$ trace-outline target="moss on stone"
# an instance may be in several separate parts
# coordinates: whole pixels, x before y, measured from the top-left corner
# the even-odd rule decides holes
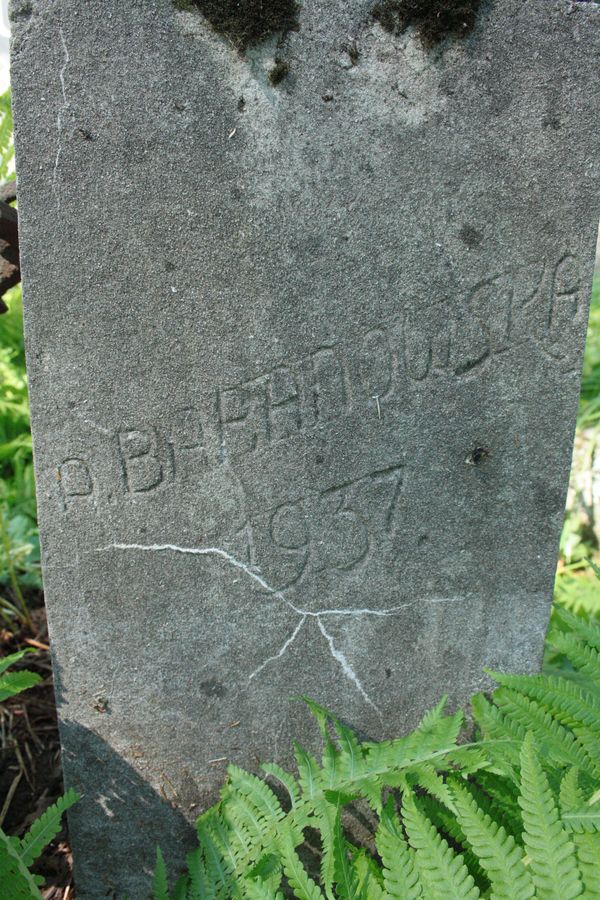
[[[289,64],[280,58],[276,58],[275,63],[269,73],[269,81],[272,86],[277,86],[286,78],[289,73]]]
[[[425,47],[432,47],[448,37],[464,37],[472,30],[475,24],[482,0],[378,0],[373,10],[373,15],[387,31],[396,34],[402,33],[409,27],[415,27]]]
[[[298,15],[301,7],[296,0],[172,0],[180,9],[183,2],[186,8],[192,6],[198,8],[216,32],[228,38],[242,54],[250,45],[259,43],[272,35],[283,34],[298,28]]]

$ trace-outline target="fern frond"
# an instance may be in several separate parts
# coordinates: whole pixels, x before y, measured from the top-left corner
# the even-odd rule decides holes
[[[600,692],[589,689],[567,679],[554,676],[514,676],[494,674],[494,678],[501,684],[515,690],[536,701],[545,709],[556,717],[561,723],[571,727],[581,724],[587,727],[600,738]]]
[[[299,776],[299,782],[304,800],[311,800],[323,789],[323,782],[320,768],[315,758],[298,744],[295,744],[295,753]]]
[[[582,886],[574,847],[561,823],[559,813],[547,779],[536,754],[533,734],[528,733],[523,743],[521,754],[521,794],[519,801],[522,811],[524,826],[523,840],[529,856],[531,872],[537,891],[547,900],[568,900],[582,895]]]
[[[552,639],[552,644],[555,649],[566,656],[573,665],[575,669],[592,679],[596,684],[600,684],[600,652],[594,647],[585,644],[580,641],[576,635],[561,633],[554,633]]]
[[[419,809],[412,794],[405,791],[402,804],[403,818],[410,846],[416,851],[416,864],[427,896],[446,898],[450,900],[472,900],[479,897],[480,893],[460,856],[454,853],[435,827]]]
[[[163,856],[159,846],[156,849],[156,857],[153,881],[153,892],[154,900],[169,900],[169,895],[167,873]]]
[[[264,763],[261,767],[266,774],[271,776],[279,781],[285,788],[289,796],[292,807],[297,806],[300,801],[300,792],[295,778],[280,766],[274,763]]]
[[[63,813],[81,799],[75,790],[71,788],[39,817],[32,825],[20,842],[19,855],[25,866],[29,866],[37,859],[47,845],[54,839],[61,829],[61,820]]]
[[[247,900],[284,900],[284,894],[280,891],[273,888],[261,881],[249,880],[245,884],[245,888],[244,895]]]
[[[520,808],[518,802],[518,789],[511,780],[505,779],[493,773],[484,772],[477,775],[476,779],[468,782],[465,786],[479,807],[485,812],[497,823],[503,826],[506,832],[512,835],[517,843],[521,843],[523,826]]]
[[[472,699],[471,704],[474,718],[484,737],[491,741],[497,740],[501,759],[499,759],[505,766],[507,761],[514,772],[518,767],[520,762],[520,747],[523,736],[523,728],[514,726],[483,694],[477,694]],[[490,755],[495,760],[498,754],[494,754],[494,747],[493,742],[490,746]]]
[[[188,871],[188,879],[187,890],[185,896],[185,900],[209,900],[209,898],[218,897],[218,887],[209,876],[204,863],[202,848],[198,847],[187,855],[186,859]]]
[[[584,747],[569,730],[558,722],[535,701],[510,688],[501,688],[494,693],[494,701],[505,716],[516,722],[524,729],[532,732],[543,754],[553,760],[559,765],[569,764],[588,771],[593,778],[600,778],[600,769]]]
[[[419,800],[419,806],[432,823],[461,855],[469,872],[473,878],[480,891],[485,891],[489,886],[489,881],[475,854],[468,843],[464,833],[454,814],[450,812],[448,808],[437,800],[429,796],[421,796]]]
[[[42,896],[32,875],[17,852],[11,839],[0,829],[0,883],[7,899],[9,896],[13,900],[42,900]]]
[[[202,850],[203,865],[203,873],[196,869],[203,877],[200,882],[207,881],[208,896],[234,898],[240,897],[239,891],[234,874],[236,866],[235,854],[231,850],[229,840],[229,830],[223,820],[218,808],[213,807],[197,819],[196,827],[199,844]]]
[[[258,898],[258,900],[278,900],[284,896],[280,891],[282,872],[280,860],[276,853],[268,853],[247,873],[244,883],[244,896],[250,898]]]
[[[358,889],[367,900],[384,900],[383,877],[381,870],[377,864],[368,854],[365,850],[359,850],[354,856],[352,863]]]
[[[408,776],[408,781],[413,787],[416,785],[426,790],[429,794],[437,799],[449,809],[455,813],[454,800],[452,793],[442,777],[437,772],[433,765],[425,764],[418,767],[414,773],[409,772]]]
[[[337,888],[337,894],[338,900],[362,900],[364,894],[359,888],[353,867],[350,860],[341,823],[341,818],[338,811],[335,819],[333,835],[334,882]]]
[[[406,900],[421,900],[424,894],[419,879],[414,850],[408,845],[404,837],[400,823],[394,809],[393,800],[390,796],[381,816],[379,827],[376,834],[376,846],[382,861],[384,882],[385,889],[388,895]]]
[[[600,627],[592,622],[575,615],[557,603],[553,608],[553,620],[557,619],[563,623],[567,628],[569,632],[579,635],[587,645],[600,651]],[[557,633],[557,628],[551,628],[548,638],[549,643],[552,643]]]
[[[583,896],[588,900],[598,900],[600,896],[600,834],[573,834],[572,839],[576,847],[578,863],[584,886]]]
[[[534,886],[531,878],[524,865],[524,854],[511,835],[507,834],[503,827],[494,822],[486,813],[482,811],[468,791],[455,783],[453,789],[458,821],[469,843],[472,847],[491,884],[491,897],[495,900],[513,900],[517,897],[521,900],[526,900],[534,896]]]
[[[296,851],[293,832],[287,823],[282,823],[276,840],[277,847],[280,854],[283,868],[286,877],[298,900],[324,900],[322,892],[306,871]]]
[[[563,823],[568,830],[580,833],[600,833],[600,806],[583,806],[577,809],[573,809],[563,814],[562,819]]]
[[[188,892],[190,888],[190,878],[186,875],[182,875],[177,881],[173,890],[172,900],[196,900]]]

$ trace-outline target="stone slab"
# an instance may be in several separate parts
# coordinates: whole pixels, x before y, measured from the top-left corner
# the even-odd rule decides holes
[[[366,736],[396,735],[407,730],[447,690],[455,704],[485,685],[483,666],[527,672],[538,668],[548,614],[569,470],[599,210],[599,7],[594,3],[500,0],[483,6],[472,35],[426,51],[413,31],[393,36],[372,20],[369,0],[304,0],[299,30],[240,54],[195,11],[178,10],[169,0],[14,0],[12,62],[27,343],[45,579],[68,783],[86,795],[71,817],[79,897],[144,896],[156,842],[174,860],[190,838],[189,820],[214,800],[228,760],[252,768],[258,759],[289,760],[292,735],[311,744],[314,732],[298,696],[306,693],[331,708]],[[277,56],[286,60],[290,73],[275,87],[268,79]]]

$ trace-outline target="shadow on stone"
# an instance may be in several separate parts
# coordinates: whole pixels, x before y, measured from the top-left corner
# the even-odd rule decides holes
[[[95,733],[67,720],[61,724],[61,733],[66,785],[77,789],[83,798],[69,813],[70,831],[75,863],[75,879],[78,900],[91,900],[97,898],[143,898],[151,896],[151,882],[157,844],[161,847],[172,879],[181,873],[186,855],[195,845],[194,829],[181,812],[153,790],[140,774]],[[80,848],[95,847],[94,855],[78,852]],[[110,868],[106,867],[106,860],[111,860]],[[125,833],[128,837],[125,844],[122,839]]]

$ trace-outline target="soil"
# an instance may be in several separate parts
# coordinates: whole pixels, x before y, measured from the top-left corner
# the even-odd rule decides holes
[[[0,814],[7,801],[9,791],[15,790],[5,811],[2,827],[8,835],[23,836],[34,820],[64,793],[60,757],[60,750],[46,620],[41,595],[33,598],[33,630],[22,630],[14,634],[0,627],[0,658],[28,647],[36,649],[36,653],[30,653],[13,669],[26,668],[36,672],[44,679],[38,685],[4,702],[0,708]],[[33,871],[46,879],[44,887],[40,889],[45,900],[74,900],[72,861],[66,821],[63,830],[38,859]]]

